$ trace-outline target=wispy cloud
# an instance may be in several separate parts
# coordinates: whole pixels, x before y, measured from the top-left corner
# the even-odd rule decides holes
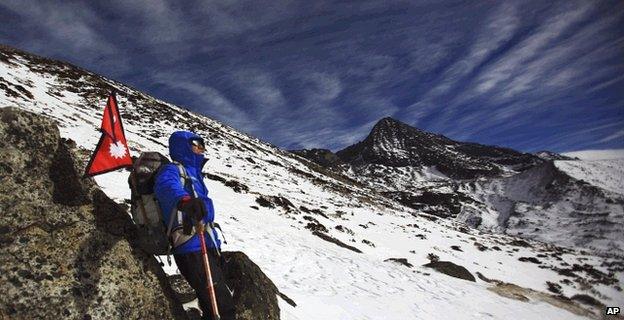
[[[150,83],[163,85],[171,89],[176,90],[181,94],[190,95],[193,101],[202,106],[202,111],[218,119],[226,122],[238,128],[244,128],[249,132],[257,132],[259,128],[256,121],[251,118],[246,110],[242,109],[216,89],[206,85],[202,85],[200,81],[194,81],[191,79],[185,79],[187,74],[177,74],[169,72],[165,73],[157,72],[150,73]]]
[[[327,73],[317,72],[313,72],[304,76],[304,86],[302,89],[306,92],[306,97],[312,104],[318,101],[325,102],[330,101],[338,97],[338,96],[343,90],[341,82],[337,77]]]
[[[624,138],[624,130],[620,130],[616,132],[612,134],[611,134],[604,138],[598,141],[601,142],[608,142],[613,140],[618,139]]]
[[[255,103],[255,113],[258,117],[271,116],[275,111],[279,111],[283,108],[287,106],[286,100],[274,77],[270,72],[257,68],[248,69],[244,68],[235,71],[230,75],[236,83],[240,91],[248,96]]]
[[[516,49],[511,51],[485,70],[476,80],[476,92],[484,94],[508,81],[506,88],[516,91],[524,90],[531,81],[536,78],[537,74],[522,71],[526,63],[539,56],[542,51],[546,48],[553,45],[553,41],[559,37],[573,25],[583,18],[592,8],[591,3],[583,6],[575,6],[570,10],[564,10],[553,17],[549,18],[539,27],[537,31],[523,41],[519,42],[515,47]]]
[[[28,30],[29,33],[40,33],[40,36],[36,37],[37,45],[41,47],[47,46],[50,47],[50,41],[59,43],[51,47],[58,48],[60,43],[66,50],[73,50],[78,53],[95,52],[100,52],[104,54],[109,54],[115,51],[114,45],[110,43],[100,34],[95,30],[94,25],[102,23],[101,18],[87,6],[80,3],[66,3],[68,2],[54,3],[42,2],[35,4],[29,3],[25,1],[11,1],[0,4],[1,6],[18,14],[21,18],[34,24],[31,26],[37,30]]]
[[[130,1],[112,0],[105,5],[95,2],[1,2],[0,13],[13,21],[0,31],[0,41],[47,56],[61,58],[129,84],[158,97],[209,115],[277,145],[340,148],[364,138],[377,120],[388,115],[418,127],[458,139],[497,144],[524,149],[569,149],[581,145],[599,148],[623,146],[618,125],[624,125],[622,85],[624,46],[624,4],[619,1],[488,2],[388,1],[337,2],[247,1]],[[578,133],[608,124],[615,125],[583,134]]]

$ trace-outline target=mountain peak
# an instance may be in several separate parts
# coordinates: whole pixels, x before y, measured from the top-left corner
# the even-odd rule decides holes
[[[538,158],[505,148],[454,141],[442,135],[426,132],[390,117],[385,117],[377,122],[370,133],[363,141],[335,153],[343,162],[358,166],[373,164],[383,165],[389,167],[403,167],[407,166],[421,168],[434,166],[441,172],[449,177],[459,179],[470,179],[482,176],[496,176],[504,172],[503,167],[515,168],[517,169],[529,167],[538,162]]]
[[[409,126],[407,124],[395,119],[391,117],[384,117],[377,122],[373,128],[374,132],[375,128],[379,128],[390,127],[390,128],[402,126]]]
[[[383,141],[390,137],[396,137],[420,133],[421,131],[407,124],[390,117],[386,117],[379,120],[373,127],[367,139],[371,139],[378,142]]]
[[[400,121],[388,116],[383,118],[378,121],[378,124],[383,123],[402,123]]]

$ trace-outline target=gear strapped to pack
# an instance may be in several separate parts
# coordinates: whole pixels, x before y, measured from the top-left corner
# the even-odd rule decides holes
[[[175,206],[172,210],[169,221],[167,237],[171,240],[172,247],[175,248],[189,241],[197,232],[194,226],[190,235],[183,232],[183,227],[184,217],[181,211]],[[192,180],[188,175],[183,165],[176,161],[172,162],[177,166],[181,178],[180,180],[182,184],[187,190],[191,190],[191,198],[198,198],[198,195],[193,185]],[[220,226],[214,222],[204,223],[201,221],[213,244],[218,256],[221,255],[219,247],[214,235],[215,231],[215,227],[221,230]],[[177,218],[178,224],[177,228],[172,228],[175,217]]]
[[[135,161],[128,181],[131,191],[131,214],[136,227],[137,239],[140,247],[147,253],[157,255],[167,255],[167,260],[171,266],[171,254],[173,249],[189,240],[195,234],[187,235],[173,226],[177,220],[182,225],[183,219],[182,212],[175,207],[171,211],[168,221],[164,221],[164,216],[154,193],[154,186],[157,173],[167,164],[171,162],[164,156],[157,152],[146,151],[142,153]],[[174,162],[180,175],[180,184],[191,193],[193,199],[198,197],[191,180],[182,164]],[[215,236],[216,228],[223,232],[217,223],[209,223],[205,227],[218,254],[219,250]]]

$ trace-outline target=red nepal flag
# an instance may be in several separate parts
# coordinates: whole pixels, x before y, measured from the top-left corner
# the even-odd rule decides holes
[[[112,171],[118,169],[132,166],[132,162],[126,140],[121,119],[119,112],[115,94],[111,93],[108,99],[104,112],[100,129],[102,135],[86,169],[85,176],[92,176]]]

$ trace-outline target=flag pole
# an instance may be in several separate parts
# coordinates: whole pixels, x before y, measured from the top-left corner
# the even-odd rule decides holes
[[[205,239],[204,235],[206,231],[201,220],[196,223],[196,230],[200,239],[201,249],[203,261],[203,265],[206,276],[207,282],[207,288],[209,293],[212,310],[212,316],[213,320],[220,320],[220,316],[219,314],[215,291],[211,273],[209,261]]]

